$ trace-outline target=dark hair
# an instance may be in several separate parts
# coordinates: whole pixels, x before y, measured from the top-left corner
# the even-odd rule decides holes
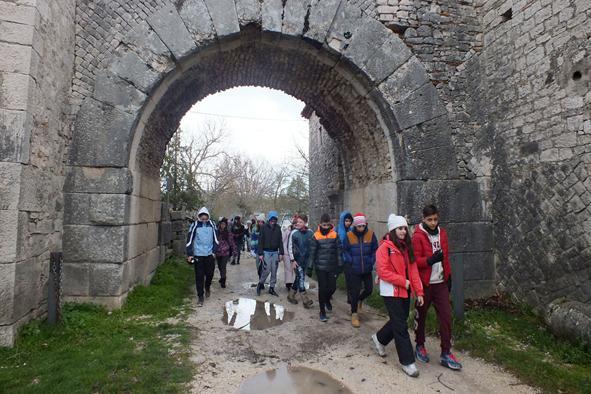
[[[304,222],[305,223],[309,222],[308,221],[308,219],[307,215],[303,214],[302,215],[298,215],[298,218],[302,219]]]
[[[324,223],[331,222],[331,218],[329,214],[327,213],[323,213],[325,214],[322,214],[320,219],[320,223]]]
[[[412,242],[410,234],[407,227],[407,231],[406,236],[404,240],[404,245],[402,244],[396,235],[395,229],[391,230],[389,234],[390,235],[390,239],[395,245],[399,250],[403,251],[404,249],[408,250],[409,258],[410,262],[414,264],[414,252],[412,246]]]
[[[440,213],[439,212],[436,206],[432,204],[429,204],[424,207],[422,212],[423,216],[423,217],[427,217],[436,214]]]
[[[353,221],[353,217],[351,213],[346,213],[344,216],[343,221],[349,219],[349,220]]]

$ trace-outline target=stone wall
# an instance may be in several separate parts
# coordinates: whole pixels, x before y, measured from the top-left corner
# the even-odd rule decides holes
[[[74,59],[74,25],[75,1],[26,1],[0,1],[0,106],[0,345],[11,344],[18,327],[32,318],[42,315],[46,310],[48,269],[50,252],[61,250],[63,210],[64,151],[69,132],[69,97]]]
[[[561,298],[587,303],[591,302],[591,236],[590,232],[591,194],[591,47],[591,2],[585,0],[559,1],[530,0],[526,1],[483,1],[484,50],[481,55],[486,86],[487,115],[494,135],[493,152],[493,208],[497,277],[499,287],[542,311],[550,303]]]

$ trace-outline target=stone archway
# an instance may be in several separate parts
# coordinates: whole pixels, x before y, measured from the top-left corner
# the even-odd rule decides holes
[[[119,307],[134,284],[147,282],[162,258],[158,242],[158,223],[160,219],[160,186],[158,174],[166,145],[184,113],[197,101],[212,93],[239,85],[261,85],[282,90],[306,102],[318,115],[327,131],[339,148],[344,162],[345,194],[362,209],[367,209],[372,222],[383,221],[386,213],[395,209],[416,219],[424,201],[445,201],[445,215],[458,223],[459,252],[475,246],[478,253],[461,255],[478,261],[487,269],[493,266],[490,252],[485,253],[489,226],[484,220],[476,182],[459,179],[447,114],[423,67],[395,34],[354,6],[339,0],[282,1],[234,0],[185,0],[162,8],[136,26],[120,43],[107,67],[97,75],[92,96],[85,99],[77,116],[69,158],[69,168],[65,188],[64,249],[64,293],[69,299],[100,302],[112,307]]]

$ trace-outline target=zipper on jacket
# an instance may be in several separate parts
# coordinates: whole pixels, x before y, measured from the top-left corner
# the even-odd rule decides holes
[[[361,243],[361,269],[362,267],[361,273],[364,273],[364,267],[363,250],[363,238],[360,239]]]

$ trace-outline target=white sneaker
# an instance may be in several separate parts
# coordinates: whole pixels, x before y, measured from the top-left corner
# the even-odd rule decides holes
[[[376,334],[373,334],[371,338],[372,338],[378,354],[380,355],[378,356],[384,357],[386,356],[385,347],[379,341]]]
[[[417,377],[419,376],[419,372],[417,368],[415,363],[411,363],[413,364],[406,365],[402,365],[402,369],[408,376],[413,377]]]

